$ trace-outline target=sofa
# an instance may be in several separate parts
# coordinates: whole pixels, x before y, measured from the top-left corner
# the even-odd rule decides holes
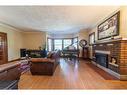
[[[9,63],[1,65],[0,66],[0,89],[18,89],[18,82],[20,78],[21,73],[20,68],[20,64],[18,63]]]
[[[51,52],[50,54],[48,54],[47,58],[32,58],[30,59],[31,65],[30,66],[30,70],[33,76],[34,75],[53,75],[56,68],[60,61],[60,51],[55,51]]]

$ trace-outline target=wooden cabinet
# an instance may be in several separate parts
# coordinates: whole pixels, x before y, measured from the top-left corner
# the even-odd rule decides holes
[[[88,47],[83,47],[82,50],[82,55],[83,59],[88,59],[89,58],[88,53],[89,55],[88,51]]]
[[[7,34],[5,33],[1,33],[0,31],[0,64],[4,64],[7,63],[8,59],[7,50]]]

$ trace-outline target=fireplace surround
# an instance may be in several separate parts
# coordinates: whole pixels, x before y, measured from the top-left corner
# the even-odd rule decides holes
[[[101,66],[102,66],[107,69],[111,71],[112,72],[116,73],[118,75],[117,77],[121,80],[127,80],[127,40],[119,39],[114,39],[112,40],[97,42],[96,43],[92,45],[93,53],[93,61],[95,61],[95,63]],[[103,56],[103,57],[95,58],[98,57],[98,54]],[[107,59],[107,62],[105,62],[105,65],[103,61],[105,60],[106,61],[105,59]],[[104,59],[104,56],[108,56],[105,58]],[[99,59],[100,58],[102,59]]]

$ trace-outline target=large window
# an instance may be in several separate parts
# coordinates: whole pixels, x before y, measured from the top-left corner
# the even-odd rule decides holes
[[[48,46],[48,51],[52,51],[52,39],[48,39],[48,45],[47,48]]]
[[[78,37],[74,37],[76,38],[73,38],[73,45],[77,50],[78,46]]]
[[[58,50],[56,49],[61,50],[69,46],[69,45],[73,45],[77,50],[78,46],[78,37],[74,37],[76,38],[63,38],[59,39],[55,38],[48,38],[48,39],[47,43],[48,42],[47,46],[48,44],[47,49],[49,51],[56,50]]]
[[[54,50],[62,50],[62,40],[60,39],[55,39],[54,42]]]
[[[62,48],[65,48],[72,44],[72,39],[64,39],[63,41],[63,45],[64,47]]]

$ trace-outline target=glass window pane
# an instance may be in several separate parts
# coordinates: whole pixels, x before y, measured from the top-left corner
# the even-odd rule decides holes
[[[54,42],[54,50],[59,49],[57,50],[62,50],[62,40],[60,39],[55,39]]]
[[[48,51],[52,51],[52,40],[50,39],[48,39]]]
[[[64,48],[65,48],[72,44],[72,40],[70,39],[64,39],[64,43],[63,41]]]
[[[78,38],[74,38],[73,41],[73,45],[77,50]]]

